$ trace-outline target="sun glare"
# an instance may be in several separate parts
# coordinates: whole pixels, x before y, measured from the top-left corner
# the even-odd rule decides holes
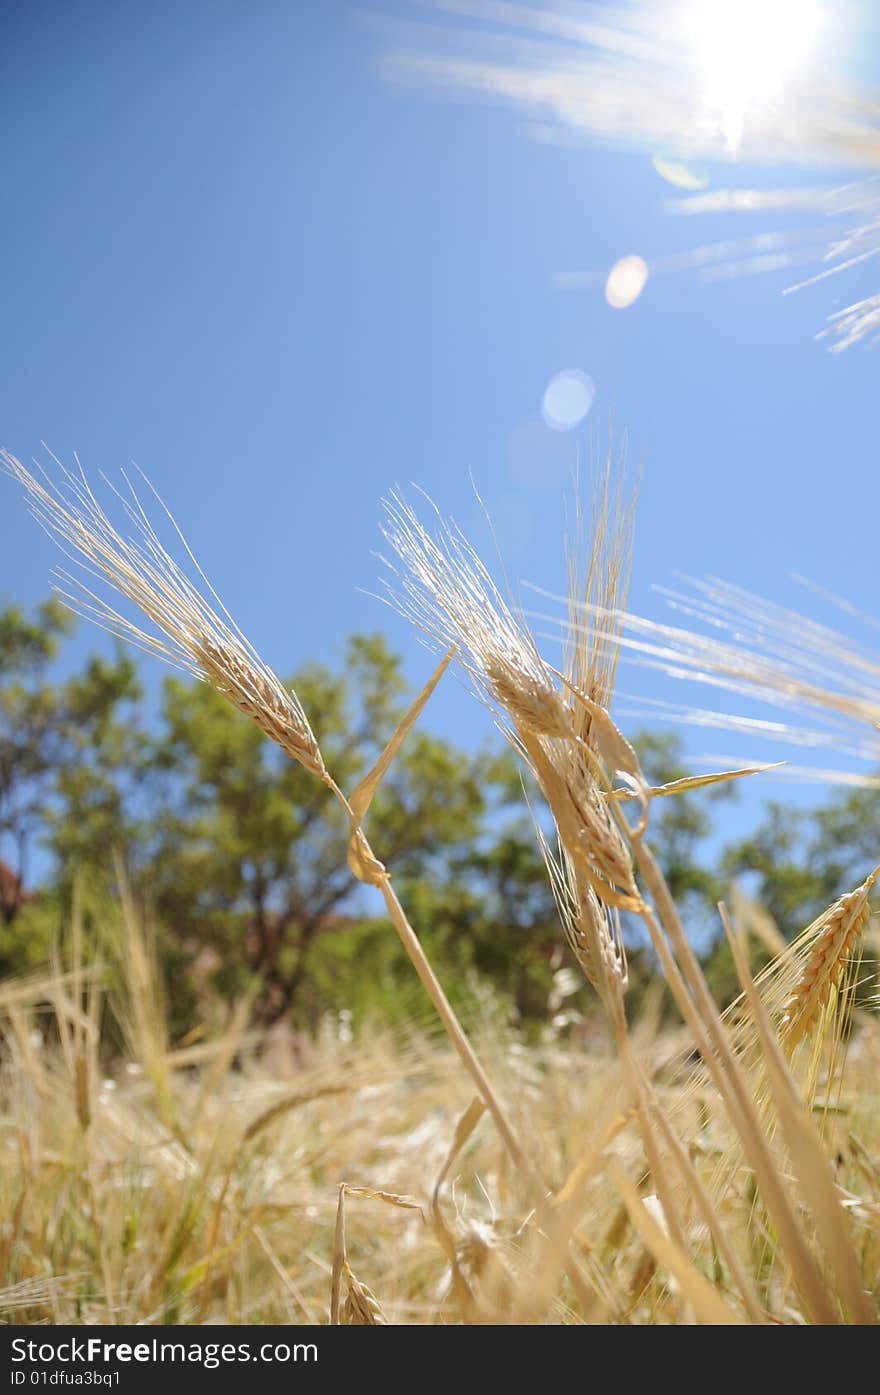
[[[785,87],[813,46],[822,19],[816,0],[699,0],[691,12],[691,28],[707,104],[720,113],[726,142],[731,152],[739,148],[749,111],[779,99]]]

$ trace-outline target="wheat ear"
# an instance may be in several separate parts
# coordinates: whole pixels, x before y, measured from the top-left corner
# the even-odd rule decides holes
[[[278,683],[273,683],[232,649],[216,642],[211,636],[205,636],[194,648],[207,681],[239,711],[255,722],[259,728],[289,756],[322,778],[326,773],[317,742],[309,726],[301,722],[288,696]]]
[[[76,473],[59,464],[61,483],[56,485],[47,475],[40,479],[9,453],[0,451],[0,463],[24,487],[31,512],[44,529],[80,569],[79,573],[58,570],[53,577],[56,589],[72,609],[123,639],[206,682],[251,719],[294,759],[326,782],[327,774],[316,739],[296,694],[287,690],[228,615],[190,552],[190,559],[217,605],[213,607],[163,546],[134,489],[119,499],[133,534],[125,539],[113,524],[90,487],[82,470]],[[85,582],[84,573],[115,589],[146,616],[153,629],[143,629],[124,616]]]
[[[870,918],[869,894],[880,871],[878,866],[858,889],[840,897],[819,921],[813,940],[799,976],[784,1007],[780,1030],[782,1043],[790,1054],[801,1040],[811,1032],[841,981],[855,949]]]
[[[388,1325],[380,1304],[372,1291],[357,1278],[346,1259],[342,1267],[342,1276],[346,1282],[347,1295],[341,1310],[340,1319],[341,1325],[363,1326],[368,1325]]]
[[[398,581],[387,585],[391,604],[434,639],[455,646],[480,695],[492,709],[505,734],[530,767],[552,811],[564,848],[604,904],[631,910],[638,905],[631,858],[604,787],[605,778],[587,709],[595,714],[598,706],[565,676],[562,693],[523,619],[507,604],[477,553],[457,527],[437,514],[432,534],[403,499],[394,494],[386,504],[385,536],[402,567],[390,566]],[[591,633],[574,663],[574,676],[607,700],[613,675],[613,638],[598,639]],[[609,530],[607,499],[603,506],[601,529]]]

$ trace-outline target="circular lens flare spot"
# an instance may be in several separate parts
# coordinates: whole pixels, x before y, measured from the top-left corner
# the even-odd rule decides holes
[[[607,279],[605,289],[606,300],[611,307],[618,309],[626,308],[634,303],[643,290],[648,278],[648,266],[642,258],[636,255],[621,258],[612,268]]]
[[[576,427],[588,414],[595,398],[595,387],[591,378],[581,370],[569,369],[556,374],[546,388],[542,403],[542,417],[547,426],[556,431],[564,431]]]

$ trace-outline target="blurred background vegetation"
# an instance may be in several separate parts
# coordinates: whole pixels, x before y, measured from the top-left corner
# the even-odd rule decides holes
[[[35,970],[52,958],[75,896],[83,915],[90,953],[112,963],[112,944],[101,943],[118,901],[118,875],[123,868],[152,939],[172,1037],[177,1042],[216,1028],[247,1001],[254,1024],[312,1031],[328,1012],[356,1026],[368,1018],[400,1023],[423,1014],[420,990],[395,937],[347,871],[345,829],[330,795],[204,684],[172,677],[165,681],[158,708],[144,696],[136,663],[120,646],[112,660],[94,657],[73,673],[58,661],[74,621],[54,599],[29,614],[13,606],[0,611],[0,977]],[[430,734],[430,709],[395,764],[370,813],[370,829],[451,996],[496,1007],[529,1033],[545,1025],[589,1031],[592,1004],[568,956],[515,762],[498,737],[475,757]],[[869,833],[877,824],[879,792],[858,790],[810,812],[774,803],[749,839],[725,845],[717,826],[719,801],[734,797],[729,786],[656,802],[652,820],[655,847],[720,1000],[729,1002],[736,988],[728,951],[717,935],[717,900],[730,896],[734,879],[769,912],[788,939],[877,862]],[[292,675],[327,760],[343,787],[352,787],[388,738],[407,700],[399,662],[379,634],[351,636],[336,672],[315,664]],[[636,740],[647,774],[657,784],[685,775],[676,735],[648,733]],[[637,1013],[653,980],[652,958],[630,928],[631,1010]],[[540,819],[540,805],[530,789],[531,811]],[[757,944],[755,963],[770,954]]]

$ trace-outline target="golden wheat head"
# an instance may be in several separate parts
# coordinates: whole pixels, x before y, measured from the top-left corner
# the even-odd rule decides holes
[[[402,566],[386,563],[398,582],[385,585],[391,605],[428,635],[448,647],[455,644],[478,690],[508,728],[522,726],[537,736],[565,738],[572,733],[567,708],[526,626],[514,616],[476,552],[458,528],[438,515],[435,535],[428,532],[410,506],[396,493],[385,503],[386,517],[383,534]]]
[[[840,897],[816,924],[811,943],[794,986],[784,1006],[780,1030],[782,1042],[790,1053],[804,1037],[810,1034],[843,978],[870,918],[869,894],[880,869],[879,867],[855,890]]]
[[[458,647],[481,695],[500,719],[503,730],[530,768],[552,812],[563,849],[604,905],[635,905],[636,892],[629,850],[608,796],[608,775],[592,746],[584,741],[583,700],[570,690],[563,698],[525,623],[512,614],[477,554],[456,526],[440,518],[433,536],[399,495],[386,504],[387,519],[384,534],[402,564],[396,588],[388,587],[392,604],[434,638]],[[614,664],[608,645],[595,643],[592,637],[586,647],[604,681],[589,686],[608,699]],[[603,537],[607,530],[609,511],[607,492],[601,514]],[[585,657],[575,670],[578,677],[587,679]],[[615,595],[620,584],[619,571],[610,584]],[[619,558],[621,549],[611,546],[605,550]]]
[[[32,514],[79,570],[74,573],[59,569],[53,574],[55,588],[71,608],[122,638],[205,681],[251,719],[288,754],[322,779],[326,773],[317,742],[299,700],[261,659],[220,603],[178,531],[196,572],[227,618],[222,618],[162,545],[131,485],[127,497],[116,494],[133,535],[123,538],[92,491],[81,468],[76,474],[59,463],[60,480],[57,484],[44,474],[42,481],[13,456],[3,450],[0,461],[24,489]],[[92,576],[140,609],[154,628],[148,631],[128,620],[87,584],[83,577]]]

